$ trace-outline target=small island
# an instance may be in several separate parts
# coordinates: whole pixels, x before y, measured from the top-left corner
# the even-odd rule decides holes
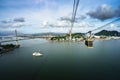
[[[3,44],[5,45],[0,45],[0,54],[2,54],[10,51],[16,49],[14,48],[19,48],[20,45],[8,44]]]

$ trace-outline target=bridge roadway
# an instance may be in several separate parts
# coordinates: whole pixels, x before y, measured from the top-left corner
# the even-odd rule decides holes
[[[21,37],[17,39],[20,40],[26,40],[38,38],[49,39],[53,37],[54,36],[29,36],[27,37]],[[17,41],[14,39],[7,39],[9,40],[0,39],[0,43],[8,42]],[[7,37],[6,36],[6,38],[7,38]],[[12,37],[11,36],[11,38],[12,38]]]

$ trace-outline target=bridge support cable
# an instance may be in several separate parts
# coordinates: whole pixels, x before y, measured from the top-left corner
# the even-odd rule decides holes
[[[92,30],[88,32],[87,33],[95,31],[103,28],[107,26],[120,20],[120,17],[104,25]]]

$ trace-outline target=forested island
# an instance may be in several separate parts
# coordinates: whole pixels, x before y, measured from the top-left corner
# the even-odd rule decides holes
[[[99,32],[94,35],[101,36],[116,36],[120,37],[120,32],[116,31],[111,31],[103,30]]]
[[[8,44],[2,44],[4,45],[0,45],[0,54],[2,54],[15,49],[15,48],[19,48],[20,45]]]

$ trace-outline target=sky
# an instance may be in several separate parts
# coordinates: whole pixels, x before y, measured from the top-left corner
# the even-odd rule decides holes
[[[25,34],[40,33],[52,32],[63,33],[68,33],[70,29],[71,25],[71,19],[72,15],[73,5],[74,0],[0,0],[0,32],[14,31],[15,29],[20,32]],[[120,17],[120,0],[80,0],[76,16],[76,20],[72,32],[87,32],[103,25]],[[103,28],[103,29],[110,30],[115,30],[120,31],[120,21],[113,23]],[[99,29],[98,31],[100,31]]]

